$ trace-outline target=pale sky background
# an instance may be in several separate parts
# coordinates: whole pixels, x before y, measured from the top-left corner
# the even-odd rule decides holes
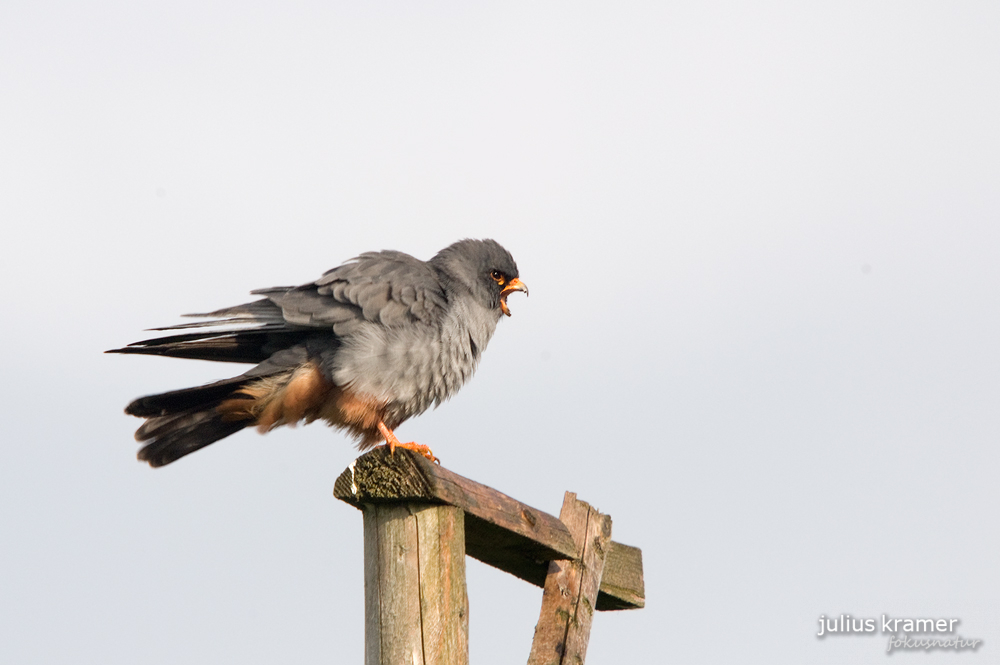
[[[101,354],[144,337],[143,328],[180,322],[176,315],[245,302],[250,289],[306,282],[362,251],[391,247],[425,258],[461,237],[494,237],[513,252],[532,297],[515,296],[474,380],[451,402],[400,427],[400,436],[430,444],[448,468],[554,514],[568,489],[614,517],[613,539],[643,548],[648,607],[596,616],[587,663],[1000,663],[1000,404],[1000,4],[994,1],[490,3],[8,2],[0,10],[0,277],[3,287],[0,501],[0,663],[360,663],[364,659],[361,513],[332,498],[333,481],[357,454],[343,436],[318,425],[269,434],[241,433],[160,470],[134,461],[136,420],[121,413],[133,397],[230,376],[239,366]],[[525,662],[542,591],[470,559],[471,655],[476,664]],[[986,641],[977,653],[886,654],[884,635],[816,638],[819,616],[961,618],[957,634]]]

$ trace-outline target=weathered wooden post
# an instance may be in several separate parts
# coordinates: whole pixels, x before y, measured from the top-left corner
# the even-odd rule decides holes
[[[568,528],[578,548],[579,559],[551,560],[545,584],[541,611],[528,661],[529,665],[570,664],[584,663],[591,625],[606,558],[611,542],[611,519],[578,499],[574,493],[567,492],[559,518]]]
[[[450,506],[421,503],[369,504],[364,506],[365,638],[366,665],[386,665],[402,663],[433,665],[466,665],[468,661],[468,603],[465,579],[465,547],[464,518],[461,509]]]
[[[594,611],[642,608],[645,600],[640,549],[610,541],[612,520],[567,492],[559,519],[431,463],[411,450],[397,450],[394,457],[382,446],[358,458],[335,482],[334,496],[362,510],[364,519],[365,555],[366,665],[468,665],[468,611],[464,558],[466,554],[544,588],[542,606],[528,665],[583,664]]]

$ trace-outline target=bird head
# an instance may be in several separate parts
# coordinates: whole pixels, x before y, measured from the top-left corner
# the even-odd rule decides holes
[[[528,287],[519,279],[517,266],[509,252],[493,239],[478,240],[466,239],[455,243],[440,251],[431,261],[456,281],[466,286],[483,305],[491,309],[498,309],[507,316],[511,315],[506,300],[511,293],[518,291],[528,294]]]

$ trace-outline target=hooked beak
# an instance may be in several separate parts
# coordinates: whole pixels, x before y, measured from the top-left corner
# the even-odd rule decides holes
[[[503,287],[500,296],[500,304],[503,314],[509,317],[511,313],[507,305],[506,300],[507,296],[511,293],[518,291],[524,292],[527,297],[528,295],[528,287],[522,282],[518,278],[514,278]]]

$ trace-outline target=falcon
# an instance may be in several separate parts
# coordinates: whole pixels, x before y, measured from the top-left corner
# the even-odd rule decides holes
[[[361,451],[383,442],[393,451],[398,447],[414,450],[433,461],[438,461],[426,445],[400,442],[393,431],[403,422],[452,397],[471,377],[502,315],[511,316],[506,299],[512,292],[529,292],[510,253],[495,241],[466,239],[452,244],[425,262],[398,251],[367,252],[329,271],[314,282],[294,287],[274,287],[250,292],[263,297],[255,301],[202,314],[185,315],[208,320],[155,329],[173,334],[137,342],[107,353],[154,355],[256,365],[239,376],[204,385],[137,398],[126,407],[125,413],[146,419],[134,436],[142,445],[137,459],[161,467],[250,426],[263,433],[280,426],[321,420],[352,435]]]

